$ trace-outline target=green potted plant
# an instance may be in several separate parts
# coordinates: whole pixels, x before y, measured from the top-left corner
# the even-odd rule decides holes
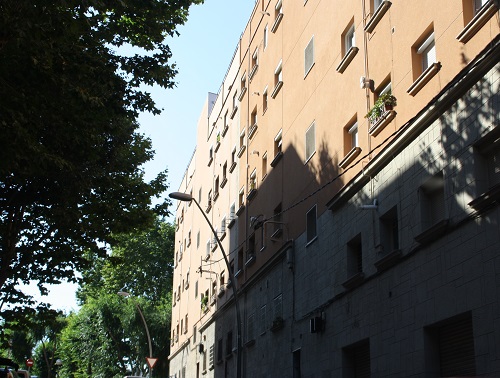
[[[385,112],[393,109],[397,104],[397,100],[395,96],[390,93],[392,92],[387,92],[378,97],[378,98],[374,105],[370,110],[364,117],[369,119],[371,123],[375,123]]]
[[[203,312],[206,312],[208,309],[208,296],[203,296],[201,299],[201,308]]]

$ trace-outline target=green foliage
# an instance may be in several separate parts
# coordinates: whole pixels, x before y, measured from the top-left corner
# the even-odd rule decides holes
[[[101,1],[97,0],[70,2],[63,0],[17,0],[0,2],[0,162],[0,310],[9,303],[17,306],[1,314],[6,320],[19,319],[29,314],[25,307],[34,305],[32,299],[15,288],[19,282],[36,281],[41,292],[46,293],[45,284],[56,284],[65,279],[76,281],[74,271],[84,271],[91,264],[84,252],[90,250],[92,255],[105,256],[103,245],[112,241],[112,234],[125,233],[149,226],[158,214],[168,214],[168,199],[152,207],[152,198],[158,197],[167,189],[166,171],[150,182],[145,182],[142,166],[153,157],[150,140],[138,133],[137,116],[142,111],[159,112],[149,94],[140,89],[141,84],[157,84],[165,88],[173,88],[176,71],[165,37],[176,35],[176,26],[185,22],[190,5],[202,0]],[[120,48],[126,45],[133,47],[133,55],[120,55]]]
[[[145,357],[149,355],[148,341],[143,323],[138,311],[137,306],[142,310],[151,335],[153,354],[159,361],[154,370],[155,376],[167,376],[168,368],[173,258],[174,248],[174,226],[157,220],[151,228],[145,231],[115,236],[116,242],[108,258],[92,256],[93,268],[84,273],[84,283],[79,291],[78,295],[83,304],[78,313],[70,315],[67,328],[63,331],[61,353],[66,360],[61,370],[61,377],[123,377],[130,368],[135,375],[146,375]],[[120,289],[128,292],[132,295],[124,299],[116,294]]]
[[[373,123],[377,121],[381,117],[385,111],[385,106],[397,106],[397,101],[396,97],[391,94],[391,92],[383,94],[379,96],[373,107],[370,110],[364,117],[367,118]]]

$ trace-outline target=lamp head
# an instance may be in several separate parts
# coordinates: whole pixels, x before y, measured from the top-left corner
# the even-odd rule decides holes
[[[118,291],[117,293],[119,296],[126,297],[130,296],[131,295],[127,292],[123,291]]]
[[[175,199],[180,201],[189,202],[193,200],[193,198],[190,194],[179,192],[173,192],[169,194],[169,196],[170,198]]]

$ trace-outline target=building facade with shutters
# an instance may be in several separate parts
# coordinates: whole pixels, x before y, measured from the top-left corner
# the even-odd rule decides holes
[[[197,146],[178,191],[190,194],[201,205],[201,212],[194,202],[178,202],[170,364],[170,377],[236,377],[236,367],[241,360],[241,377],[416,377],[500,375],[500,356],[496,340],[500,340],[500,125],[500,50],[498,1],[452,0],[443,3],[364,0],[349,3],[335,0],[257,0],[218,93],[209,95],[198,122]],[[216,240],[204,216],[216,228]]]

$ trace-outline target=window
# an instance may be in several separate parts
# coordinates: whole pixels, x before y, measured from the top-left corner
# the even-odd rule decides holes
[[[302,377],[301,368],[301,348],[297,350],[293,351],[292,360],[292,367],[293,369],[292,378],[300,378]]]
[[[233,96],[232,103],[232,111],[230,116],[231,120],[235,115],[237,111],[238,107],[238,95],[236,90]]]
[[[274,230],[272,235],[270,236],[275,239],[281,236],[283,228],[282,219],[282,207],[281,202],[273,211]]]
[[[488,3],[488,0],[472,0],[473,4],[473,12],[475,16],[483,6],[487,3]]]
[[[343,366],[342,377],[371,377],[370,356],[370,350],[369,339],[367,339],[342,349],[342,354]]]
[[[268,43],[268,25],[266,24],[263,31],[263,45],[264,51],[267,47]]]
[[[281,159],[283,155],[282,148],[282,130],[280,130],[276,136],[274,140],[274,157],[270,164],[273,167],[275,167]]]
[[[250,191],[258,189],[257,188],[257,180],[256,169],[254,169],[251,174],[250,176],[250,180],[249,185]]]
[[[362,243],[361,234],[358,234],[352,239],[347,243],[347,276],[348,278],[363,272],[363,266]]]
[[[213,160],[214,155],[213,151],[213,147],[210,147],[209,151],[209,155],[208,166],[210,166]]]
[[[383,0],[371,0],[371,16],[364,29],[366,32],[370,33],[372,32],[388,10],[392,4],[392,2]]]
[[[445,211],[445,204],[444,181],[443,173],[439,172],[424,183],[420,188],[421,211],[422,223],[423,230],[430,228],[446,218]]]
[[[255,339],[255,313],[253,313],[248,316],[247,325],[247,342],[249,342]]]
[[[354,160],[361,152],[361,148],[359,146],[359,136],[357,119],[355,116],[350,122],[344,129],[344,158],[338,163],[341,168],[346,169]]]
[[[220,181],[219,176],[217,176],[214,183],[214,199],[213,197],[214,202],[216,201],[219,195],[219,189]]]
[[[282,294],[280,294],[273,299],[273,320],[279,319],[281,318],[282,320],[283,316],[282,299]]]
[[[272,33],[276,32],[277,29],[283,17],[283,11],[282,0],[278,0],[276,4],[275,9],[274,15],[275,19],[274,23],[271,29]]]
[[[212,205],[212,190],[209,190],[207,200],[207,212],[211,210],[210,209]]]
[[[227,161],[225,161],[222,168],[222,180],[220,184],[220,187],[223,188],[227,182]]]
[[[223,126],[222,136],[225,136],[229,127],[228,122],[228,111],[226,111],[224,115],[223,120],[224,128]]]
[[[478,0],[462,0],[464,28],[456,37],[461,43],[466,43],[493,17],[498,11],[498,1]]]
[[[307,212],[306,217],[306,240],[308,244],[315,240],[317,236],[317,212],[316,205],[315,205]]]
[[[344,56],[351,48],[356,46],[355,41],[355,28],[353,23],[349,28],[345,35],[344,40]]]
[[[314,36],[313,36],[306,47],[304,51],[304,76],[308,76],[307,75],[312,68],[314,64]]]
[[[258,126],[257,123],[258,122],[257,107],[255,107],[251,114],[251,121],[250,119],[251,124],[249,130],[249,138],[252,138],[256,131]]]
[[[210,257],[211,245],[211,240],[209,239],[206,244],[206,252],[205,259],[208,259]]]
[[[434,33],[432,32],[417,49],[417,54],[421,55],[422,68],[422,72],[426,70],[431,65],[436,62],[436,53],[434,37]]]
[[[260,180],[264,180],[267,175],[267,152],[266,152],[263,154],[262,161],[261,169],[262,173],[262,179]]]
[[[263,305],[260,310],[260,333],[263,334],[265,333],[267,329],[267,325],[266,323],[267,319],[266,314],[266,305]]]
[[[465,313],[445,320],[434,325],[426,327],[424,335],[424,346],[427,352],[425,363],[427,372],[434,376],[446,377],[469,376],[476,376],[473,320],[470,313]]]
[[[241,80],[240,93],[239,100],[241,101],[243,97],[247,90],[246,79],[246,72],[242,74]]]
[[[215,350],[215,345],[210,345],[209,352],[209,367],[212,368],[213,368],[214,364],[215,354],[214,348]]]
[[[282,60],[280,60],[274,72],[274,89],[271,95],[272,99],[276,97],[283,84],[282,69]]]
[[[500,186],[500,127],[497,126],[480,138],[474,145],[474,162],[476,189],[475,199],[468,204],[476,210],[482,210],[494,203],[497,199]]]
[[[394,251],[399,250],[399,229],[398,220],[397,207],[395,206],[383,215],[380,219],[380,238],[384,254],[385,253],[390,253]]]
[[[233,347],[232,348],[233,342],[233,336],[232,331],[230,331],[227,333],[226,342],[226,356],[227,356],[231,355]]]
[[[244,187],[242,187],[239,192],[239,202],[238,200],[239,207],[243,207],[244,205]]]
[[[305,162],[308,162],[315,152],[315,125],[314,121],[308,129],[307,129],[305,137]]]
[[[263,102],[262,104],[263,110],[264,113],[267,110],[268,106],[268,88],[266,87],[263,92],[262,100]]]
[[[236,166],[236,147],[234,147],[231,153],[231,164],[229,168],[229,172],[232,173]]]
[[[431,78],[437,74],[441,67],[440,63],[437,61],[434,31],[432,29],[428,32],[412,47],[412,69],[414,82],[407,91],[410,95],[414,96]]]
[[[245,130],[243,130],[240,135],[239,138],[239,146],[238,157],[240,158],[243,154],[245,150],[246,146],[245,145]]]
[[[222,362],[223,360],[223,339],[221,338],[218,339],[217,348],[217,362]]]
[[[252,55],[251,60],[251,67],[252,67],[249,75],[249,79],[252,79],[256,72],[258,67],[258,47],[257,47]]]
[[[198,231],[197,234],[197,249],[199,248],[200,244],[200,231]]]

